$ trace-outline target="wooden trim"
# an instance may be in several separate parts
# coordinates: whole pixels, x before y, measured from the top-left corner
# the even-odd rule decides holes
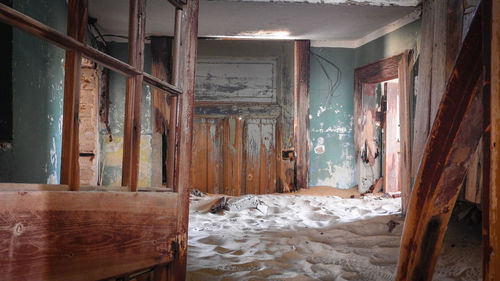
[[[491,28],[490,55],[489,62],[491,77],[490,90],[491,104],[490,102],[491,114],[490,112],[491,122],[490,165],[490,180],[489,190],[490,204],[486,205],[483,201],[483,206],[489,206],[489,245],[482,244],[486,247],[484,259],[487,262],[485,271],[484,280],[497,280],[500,273],[500,114],[499,110],[500,106],[500,5],[499,1],[484,1],[490,4],[492,8],[485,7],[484,11],[491,11],[489,15],[492,24],[487,26]]]
[[[186,1],[180,0],[168,0],[168,2],[169,2],[175,7],[179,9],[181,9],[187,4],[187,0]]]
[[[179,61],[179,67],[175,66],[174,68],[179,70],[173,77],[184,93],[178,97],[177,106],[178,106],[177,115],[177,120],[178,124],[176,132],[178,139],[178,147],[176,154],[174,176],[175,189],[178,195],[177,204],[179,210],[177,220],[178,218],[177,230],[179,234],[177,257],[174,259],[171,272],[173,273],[172,280],[186,280],[187,252],[187,238],[189,211],[189,190],[191,186],[192,135],[193,127],[193,118],[194,112],[193,108],[195,85],[195,71],[197,48],[198,22],[198,17],[199,5],[198,0],[190,0],[182,11],[181,21],[180,34],[176,32],[176,38],[180,37],[180,45],[182,49],[176,61]]]
[[[151,75],[138,70],[132,66],[113,57],[88,46],[69,36],[62,34],[55,30],[5,5],[0,4],[0,20],[8,24],[62,48],[79,52],[84,56],[93,61],[113,70],[128,76],[143,74],[144,78],[144,82],[154,87],[156,87],[166,92],[168,95],[177,96],[183,93],[176,87]]]
[[[124,128],[123,149],[122,176],[122,186],[129,186],[132,191],[137,191],[139,167],[140,142],[141,132],[141,110],[142,88],[143,75],[139,74],[134,76],[128,77],[127,81]],[[144,65],[144,51],[146,12],[146,0],[130,0],[129,37],[129,63],[142,73]]]
[[[308,179],[310,162],[309,157],[309,78],[310,40],[296,40],[294,46],[294,144],[296,156],[296,189],[308,188]]]
[[[481,45],[481,28],[480,15],[476,14],[460,52],[457,62],[450,77],[428,140],[413,190],[403,230],[396,280],[431,280],[447,225],[472,155],[484,130],[483,121],[483,103],[482,94],[477,93],[481,91],[482,83],[482,62],[476,58],[482,54]]]
[[[82,55],[79,51],[68,50],[66,53],[65,67],[64,86],[63,126],[62,133],[61,173],[60,182],[63,184],[69,184],[71,190],[75,191],[79,189],[80,182],[79,159],[79,117],[81,65]],[[67,31],[68,35],[85,45],[87,23],[88,5],[87,0],[70,0],[68,3],[68,24]]]
[[[0,192],[9,191],[70,191],[69,186],[64,184],[44,184],[22,183],[0,183]],[[93,186],[81,185],[79,191],[87,191],[110,192],[129,192],[131,188],[119,186]],[[143,192],[172,192],[167,189],[163,188],[148,187],[137,190]]]
[[[0,271],[4,280],[99,280],[151,267],[157,264],[172,261],[176,249],[171,249],[177,238],[175,230],[177,219],[177,195],[173,193],[142,193],[90,192],[6,191],[0,193],[0,228],[2,236],[0,243],[2,249],[11,249],[0,251]]]

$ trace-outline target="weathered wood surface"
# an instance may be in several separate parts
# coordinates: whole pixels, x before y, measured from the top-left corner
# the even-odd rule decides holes
[[[418,80],[416,109],[412,151],[412,180],[416,177],[428,137],[437,112],[442,95],[445,89],[447,80],[450,75],[453,66],[458,53],[461,40],[463,10],[461,0],[429,0],[423,2],[422,17],[422,21],[421,46],[419,64],[419,76]]]
[[[241,195],[242,190],[243,168],[243,125],[244,121],[240,118],[234,116],[230,116],[224,120],[224,137],[223,142],[224,164],[224,194],[237,196]]]
[[[471,162],[468,169],[465,182],[464,191],[464,199],[470,202],[478,204],[481,203],[482,186],[483,182],[482,174],[483,164],[483,154],[482,141],[480,141],[478,146],[471,158]]]
[[[295,60],[294,71],[294,144],[296,156],[296,189],[308,188],[308,177],[310,164],[309,153],[309,96],[309,81],[310,47],[310,41],[306,40],[297,40],[295,43],[295,52],[294,56]]]
[[[68,191],[70,190],[68,185],[60,184],[44,184],[22,183],[0,183],[0,191]],[[80,191],[89,191],[112,192],[129,192],[131,191],[129,187],[117,186],[96,186],[82,185],[80,187]],[[163,188],[150,187],[146,188],[140,188],[139,191],[144,192],[167,192],[172,191],[164,188]]]
[[[480,16],[476,16],[462,48],[440,104],[436,120],[433,125],[412,193],[403,231],[396,280],[431,280],[447,225],[472,155],[484,130],[483,117],[483,97],[481,93],[482,83],[482,62],[476,58],[481,55],[481,27]]]
[[[409,204],[409,200],[411,192],[411,127],[412,120],[411,113],[413,109],[413,75],[412,70],[413,66],[412,51],[406,51],[401,58],[398,70],[398,75],[400,90],[400,106],[399,110],[400,126],[400,157],[399,166],[400,185],[402,201],[402,213],[405,214]]]
[[[197,62],[197,67],[195,97],[196,101],[233,102],[276,102],[277,94],[277,76],[276,59],[269,59],[265,60],[261,59],[224,59],[218,58],[216,59],[202,59]]]
[[[80,183],[79,156],[79,121],[80,89],[81,63],[82,57],[80,52],[69,49],[66,53],[65,67],[64,86],[63,126],[62,134],[61,175],[60,182],[64,184],[69,184],[72,190],[78,190]],[[68,35],[84,44],[86,40],[87,17],[88,11],[88,4],[87,0],[72,0],[68,2],[68,24],[67,31]]]
[[[486,36],[485,41],[490,43],[487,49],[487,53],[485,65],[485,69],[488,74],[486,82],[491,82],[489,85],[485,83],[485,88],[490,87],[491,103],[490,102],[491,114],[491,124],[490,163],[489,177],[490,177],[489,191],[486,195],[488,199],[489,204],[483,202],[486,212],[489,205],[489,219],[486,223],[488,226],[488,232],[483,231],[483,249],[483,273],[484,279],[489,281],[498,280],[500,273],[500,113],[499,111],[500,105],[500,1],[488,0],[480,5],[486,4],[484,11],[492,11],[486,15],[487,19],[484,25],[491,28]],[[491,24],[487,24],[490,19]]]
[[[195,71],[197,48],[198,24],[198,18],[199,4],[198,0],[189,0],[187,4],[182,11],[177,12],[181,19],[180,25],[181,33],[176,32],[176,37],[181,36],[180,41],[182,48],[179,53],[178,59],[174,61],[174,71],[177,67],[175,61],[179,61],[178,69],[173,76],[177,85],[182,89],[184,95],[180,95],[177,102],[178,104],[176,136],[178,137],[178,148],[176,152],[174,171],[174,188],[178,194],[178,209],[179,207],[177,230],[179,234],[179,239],[178,243],[179,247],[176,257],[173,262],[170,272],[169,279],[174,280],[186,280],[187,250],[187,238],[189,211],[189,190],[191,187],[191,165],[193,118],[194,112],[193,107],[194,103]]]
[[[159,263],[165,263],[172,259],[172,243],[176,238],[177,213],[178,209],[176,193],[128,193],[98,192],[49,192],[25,191],[23,192],[1,192],[0,202],[0,271],[4,280],[98,280],[149,267]]]
[[[138,182],[140,145],[141,125],[141,110],[142,88],[143,74],[127,77],[126,88],[125,115],[124,123],[123,146],[122,177],[122,185],[130,187],[132,191],[136,191]],[[142,73],[144,66],[144,49],[146,13],[146,0],[130,0],[129,13],[129,21],[128,62]]]
[[[141,72],[134,67],[111,56],[86,45],[76,40],[69,36],[62,34],[55,30],[3,4],[0,4],[0,20],[6,23],[44,40],[56,45],[67,50],[73,50],[81,53],[86,57],[104,66],[128,76],[142,74],[144,77],[144,82],[154,87],[158,87],[164,91],[169,95],[176,96],[183,93],[178,88],[149,74]]]
[[[152,161],[153,165],[152,170],[152,186],[162,186],[164,175],[163,176],[164,159],[168,159],[168,149],[164,152],[163,143],[164,138],[168,139],[170,124],[171,99],[163,94],[164,93],[156,88],[153,88],[153,111],[154,125],[152,145]],[[166,81],[171,81],[172,55],[172,40],[166,37],[151,37],[151,44],[152,66],[152,75]]]

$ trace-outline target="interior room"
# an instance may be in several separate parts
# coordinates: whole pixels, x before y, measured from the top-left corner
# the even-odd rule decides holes
[[[6,280],[451,280],[498,280],[500,264],[499,183],[500,97],[500,2],[492,0],[215,0],[0,0],[0,26],[3,51],[0,60],[0,274]]]

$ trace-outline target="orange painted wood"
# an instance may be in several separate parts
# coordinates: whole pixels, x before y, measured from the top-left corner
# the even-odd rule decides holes
[[[306,40],[295,40],[294,55],[294,144],[296,156],[296,179],[297,189],[308,187],[308,178],[310,162],[309,157],[309,71],[310,49],[310,41]]]
[[[60,182],[63,184],[68,184],[72,190],[78,190],[80,185],[79,156],[79,116],[80,94],[81,61],[82,57],[80,52],[70,50],[66,52],[65,69],[63,119],[62,142],[61,165],[61,175]],[[88,8],[87,0],[72,0],[68,2],[68,26],[67,31],[68,35],[85,44],[86,38],[86,31]]]
[[[173,77],[177,79],[175,85],[182,89],[183,94],[178,97],[177,102],[177,126],[176,135],[178,138],[178,147],[176,152],[174,172],[174,189],[178,194],[178,207],[179,209],[177,230],[179,234],[179,248],[178,253],[172,265],[172,272],[174,276],[174,280],[186,280],[187,248],[187,238],[189,211],[189,190],[191,187],[191,170],[192,136],[194,108],[193,109],[194,99],[195,71],[197,48],[198,24],[198,18],[199,4],[198,0],[189,0],[180,13],[181,15],[180,34],[176,32],[176,37],[181,36],[180,40],[182,48],[177,60],[173,61],[179,61],[178,71]]]
[[[481,45],[481,25],[480,16],[476,14],[460,52],[458,59],[449,80],[428,140],[413,190],[403,230],[396,280],[432,280],[433,273],[448,222],[467,170],[472,155],[484,130],[483,113],[482,76],[482,62],[476,58],[482,54]]]
[[[223,142],[224,166],[224,194],[238,196],[241,194],[243,170],[242,172],[243,158],[243,132],[242,125],[243,121],[239,118],[234,116],[230,116],[224,120],[224,138]]]
[[[205,119],[201,118],[195,118],[193,121],[193,131],[192,166],[192,187],[199,190],[203,192],[208,192],[207,183],[207,160],[208,156],[207,147],[208,147],[207,140],[208,139],[207,132],[207,124]]]
[[[260,119],[249,119],[245,120],[243,146],[244,144],[244,157],[243,155],[244,163],[244,194],[259,194],[260,186],[260,164],[261,152],[261,140]]]
[[[223,192],[223,151],[222,147],[223,131],[223,119],[208,119],[207,122],[207,182],[208,193],[217,194]]]
[[[141,127],[141,108],[142,88],[143,74],[127,77],[124,127],[123,148],[122,175],[122,185],[130,187],[132,191],[136,191],[138,182],[139,162]],[[142,73],[144,65],[144,45],[146,14],[145,0],[130,0],[129,13],[129,64],[135,67]]]
[[[3,280],[97,280],[108,278],[128,272],[132,272],[172,260],[172,251],[171,246],[176,237],[177,211],[177,195],[172,193],[158,193],[70,192],[26,191],[22,192],[1,192],[0,201],[0,268]]]

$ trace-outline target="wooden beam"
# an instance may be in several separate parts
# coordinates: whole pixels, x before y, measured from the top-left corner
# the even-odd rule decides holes
[[[140,145],[141,129],[141,110],[142,88],[143,74],[128,77],[126,87],[125,119],[124,124],[123,150],[122,173],[122,185],[130,187],[132,191],[136,191],[138,182]],[[130,0],[129,33],[129,64],[133,66],[142,73],[144,65],[144,49],[146,13],[146,0]]]
[[[55,30],[3,4],[0,4],[0,20],[19,29],[67,50],[71,50],[79,52],[84,56],[95,62],[113,70],[121,73],[127,76],[142,74],[144,77],[144,82],[154,87],[156,87],[166,92],[168,95],[175,96],[183,93],[176,87],[151,75],[138,70],[130,65],[119,60],[113,57],[88,46],[69,36],[62,34]]]
[[[80,95],[80,87],[81,65],[82,55],[79,51],[66,50],[65,67],[64,88],[63,124],[62,133],[61,175],[60,180],[61,184],[68,184],[72,190],[78,190],[80,185],[79,168],[79,117]],[[67,31],[68,35],[84,44],[86,40],[86,36],[88,5],[87,0],[70,0],[68,3],[68,17]]]
[[[306,40],[296,40],[294,46],[294,144],[296,156],[296,189],[308,188],[308,178],[310,162],[309,161],[309,75],[310,41]]]
[[[402,56],[398,68],[398,75],[400,90],[399,106],[400,136],[400,150],[399,169],[400,187],[402,198],[402,213],[405,215],[409,204],[409,200],[411,193],[411,115],[412,105],[411,101],[413,98],[412,92],[413,86],[413,77],[412,72],[413,60],[411,51],[405,51]]]
[[[495,1],[484,1],[488,4],[483,11],[490,11],[487,16],[490,17],[491,25],[488,25],[490,34],[489,57],[489,66],[487,72],[490,72],[490,93],[491,101],[490,105],[491,129],[490,158],[490,167],[489,204],[487,205],[483,202],[487,209],[489,205],[489,232],[485,233],[489,240],[485,242],[490,245],[482,244],[485,248],[483,257],[485,265],[484,269],[484,279],[489,281],[498,280],[500,273],[500,114],[499,110],[500,106],[500,2]]]
[[[181,36],[180,41],[180,45],[183,49],[178,49],[179,53],[178,58],[173,62],[178,61],[179,65],[173,68],[180,70],[173,75],[176,83],[183,91],[183,95],[179,96],[177,103],[178,108],[177,115],[177,120],[178,124],[176,134],[178,137],[178,147],[176,153],[174,177],[175,181],[175,189],[178,195],[178,223],[177,228],[179,235],[179,247],[178,254],[173,263],[171,273],[173,274],[172,280],[186,280],[187,250],[187,238],[189,211],[189,189],[191,185],[192,134],[193,126],[193,117],[194,113],[193,109],[195,84],[195,70],[197,49],[198,19],[199,4],[198,0],[190,0],[180,14],[181,33],[176,33],[176,37]]]
[[[57,192],[38,191],[0,192],[0,257],[0,271],[4,280],[99,280],[138,270],[171,261],[173,256],[172,245],[176,239],[177,195],[172,193]]]
[[[431,280],[447,225],[472,155],[484,130],[483,121],[483,101],[481,92],[482,84],[482,62],[476,58],[481,57],[481,25],[479,12],[475,17],[461,50],[457,61],[449,80],[438,111],[436,120],[433,125],[414,187],[403,230],[396,280]]]
[[[182,9],[184,6],[185,5],[187,4],[187,0],[168,0],[172,5],[178,9]]]

